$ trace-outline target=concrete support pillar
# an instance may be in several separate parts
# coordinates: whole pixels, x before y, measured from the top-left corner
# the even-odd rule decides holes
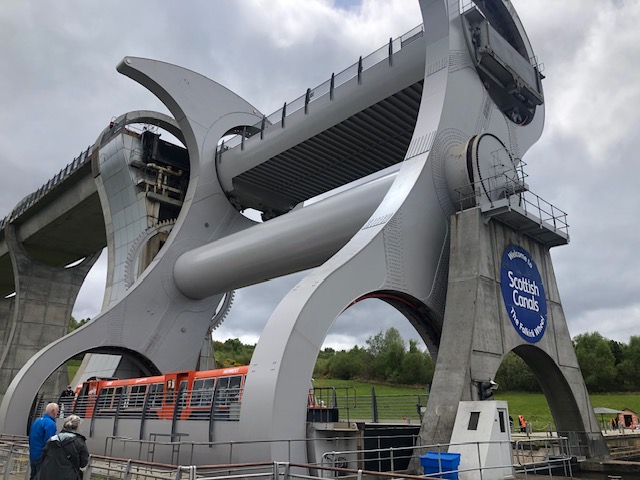
[[[17,238],[15,225],[6,225],[5,230],[5,237],[12,263],[16,288],[16,296],[0,303],[0,314],[7,319],[5,329],[0,357],[0,398],[4,395],[10,382],[16,374],[36,352],[67,333],[73,307],[80,288],[87,274],[99,256],[100,252],[85,258],[79,265],[69,268],[54,267],[42,264],[30,258]],[[69,381],[66,368],[62,366],[49,378],[42,391],[46,396],[55,397],[65,388]]]
[[[7,337],[10,331],[11,321],[13,314],[14,300],[14,296],[8,298],[0,298],[0,357],[2,356],[2,352],[7,339]]]
[[[422,444],[447,444],[450,440],[459,401],[478,400],[477,382],[493,379],[505,355],[511,351],[523,358],[538,380],[551,410],[558,433],[569,437],[575,455],[600,459],[609,455],[593,411],[572,344],[564,315],[553,269],[549,248],[495,220],[487,221],[478,208],[457,213],[451,219],[450,264],[444,323],[436,367],[428,404],[421,430]],[[501,263],[504,251],[514,245],[525,250],[539,270],[546,300],[547,310],[546,329],[542,336],[534,341],[527,341],[518,333],[505,307],[501,289]]]

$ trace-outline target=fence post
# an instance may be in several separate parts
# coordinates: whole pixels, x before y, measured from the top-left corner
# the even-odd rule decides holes
[[[8,457],[5,464],[5,468],[3,478],[4,480],[8,480],[11,472],[13,468],[13,446],[12,444],[8,453]]]
[[[124,480],[130,480],[131,478],[131,459],[129,459],[126,464],[126,469],[124,473]]]
[[[174,479],[175,480],[181,480],[182,474],[181,475],[183,466],[177,466],[176,473]]]
[[[484,479],[483,478],[483,472],[482,459],[480,449],[480,442],[477,443],[478,463],[480,476],[480,480]]]
[[[92,457],[90,454],[89,457],[88,463],[84,470],[84,474],[83,478],[88,479],[92,478],[91,477],[92,469]]]
[[[372,422],[377,424],[378,420],[378,413],[377,400],[375,392],[375,387],[372,387],[371,392],[372,390]]]

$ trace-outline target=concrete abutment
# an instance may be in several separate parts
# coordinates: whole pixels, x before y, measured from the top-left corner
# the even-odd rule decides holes
[[[478,400],[477,382],[493,379],[505,355],[511,351],[520,355],[531,368],[542,388],[552,413],[557,431],[569,437],[572,444],[583,456],[591,458],[604,458],[609,455],[594,414],[571,341],[559,296],[549,248],[533,239],[497,221],[485,219],[479,207],[457,213],[451,219],[450,262],[447,299],[440,349],[429,401],[421,430],[422,444],[448,443],[453,428],[458,401]],[[539,269],[544,285],[548,310],[546,332],[535,342],[525,341],[518,333],[503,303],[501,288],[501,261],[504,251],[511,245],[515,245],[527,251]]]

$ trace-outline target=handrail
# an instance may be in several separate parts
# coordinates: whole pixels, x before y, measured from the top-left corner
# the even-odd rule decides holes
[[[89,424],[89,435],[93,436],[95,422],[104,419],[113,420],[113,435],[117,437],[117,423],[131,419],[140,419],[144,424],[152,409],[161,409],[167,414],[167,406],[161,407],[162,393],[144,391],[140,393],[114,393],[106,396],[102,391],[95,395],[68,399],[55,397],[43,398],[37,403],[33,413],[33,419],[42,415],[47,404],[51,402],[59,402],[64,408],[59,413],[60,417],[69,414],[72,401],[75,414],[83,418],[91,417]],[[215,392],[209,389],[184,390],[174,404],[174,408],[169,414],[173,423],[180,419],[180,413],[187,408],[191,412],[189,420],[204,420],[210,422],[210,434],[209,441],[213,440],[212,426],[215,421],[237,421],[242,400],[243,388],[237,388]],[[358,393],[354,387],[316,387],[309,392],[315,397],[315,404],[311,407],[337,410],[341,421],[368,420],[372,418],[372,397]],[[422,407],[426,406],[429,393],[417,391],[413,393],[375,395],[379,420],[401,422],[409,424],[419,422],[422,416]],[[144,431],[141,424],[140,431]]]
[[[302,109],[308,112],[310,104],[327,95],[333,100],[333,93],[334,89],[355,77],[361,77],[366,70],[386,60],[410,43],[424,34],[423,25],[419,25],[388,43],[387,43],[365,57],[361,57],[358,61],[337,74],[332,74],[331,78],[314,88],[309,90],[291,102],[286,102],[284,106],[254,125],[247,131],[261,132],[261,140],[263,137],[264,124],[271,125],[279,123],[283,126],[285,118]],[[236,135],[225,141],[226,149],[233,148],[243,143],[242,135]]]
[[[4,228],[6,224],[14,221],[51,191],[66,180],[81,167],[88,163],[93,152],[91,145],[86,150],[81,153],[51,178],[42,187],[23,198],[10,213],[0,220],[0,231]]]
[[[541,227],[545,227],[555,232],[560,232],[568,236],[568,230],[567,213],[552,204],[530,190],[523,180],[527,177],[523,170],[524,164],[521,160],[517,168],[501,169],[494,167],[494,171],[499,172],[494,175],[483,178],[456,189],[457,196],[456,207],[462,209],[470,207],[483,206],[491,208],[506,203],[511,208],[519,208],[523,210],[525,215],[535,217]]]
[[[482,479],[482,473],[492,469],[513,468],[526,477],[528,473],[551,474],[554,467],[564,467],[566,476],[572,476],[568,437],[541,437],[524,440],[517,440],[513,444],[507,440],[484,442],[464,442],[444,444],[416,445],[409,447],[393,447],[364,450],[365,449],[324,452],[320,464],[296,464],[282,459],[272,462],[231,463],[232,451],[229,456],[229,463],[217,465],[169,464],[140,459],[136,460],[106,455],[91,455],[83,477],[87,480],[118,472],[117,478],[183,478],[182,473],[188,473],[190,478],[210,478],[214,476],[218,479],[254,478],[285,479],[292,476],[299,478],[325,478],[329,476],[355,476],[370,475],[377,479],[439,477],[447,473],[479,471]],[[490,445],[499,446],[507,443],[515,448],[515,463],[445,471],[440,463],[439,472],[422,475],[418,477],[404,473],[382,472],[362,469],[357,461],[365,457],[365,453],[372,454],[382,460],[389,461],[392,468],[397,460],[411,458],[426,451],[445,452],[471,446],[475,448],[480,456],[481,449]],[[0,440],[19,440],[17,444],[0,445],[0,468],[4,467],[3,478],[27,479],[29,472],[28,449],[26,437],[0,435]],[[168,445],[195,444],[199,442],[138,442],[142,444]],[[270,442],[266,440],[247,442],[226,442],[230,447],[244,443],[251,444]],[[537,452],[537,456],[526,455],[527,450]],[[358,465],[358,469],[350,468],[349,464]],[[282,441],[291,443],[296,440],[287,439]],[[136,441],[122,437],[118,440]],[[311,474],[302,474],[300,469]],[[300,439],[301,443],[309,439]]]
[[[555,437],[535,440],[553,442],[558,448],[559,456],[547,454],[544,462],[528,462],[502,463],[494,465],[447,470],[441,462],[437,472],[416,476],[403,472],[397,473],[393,470],[396,460],[412,458],[426,451],[445,452],[450,450],[476,448],[479,463],[482,450],[492,445],[498,447],[507,444],[512,448],[511,441],[467,442],[427,445],[417,445],[410,447],[393,447],[365,450],[333,451],[323,453],[320,464],[300,464],[280,459],[272,462],[260,462],[235,464],[231,463],[215,465],[170,465],[149,461],[124,459],[111,456],[92,455],[84,479],[91,479],[94,473],[120,472],[119,478],[127,479],[134,472],[142,478],[182,478],[182,472],[190,474],[189,478],[212,478],[221,479],[260,478],[277,479],[298,478],[313,479],[349,476],[360,478],[366,474],[369,478],[384,479],[406,478],[410,479],[427,478],[441,478],[443,475],[478,471],[481,479],[487,471],[497,469],[512,469],[527,476],[528,473],[548,474],[552,475],[552,469],[557,466],[565,467],[565,475],[572,476],[570,457],[567,453],[567,437]],[[392,471],[386,472],[364,469],[359,462],[367,454],[373,454],[391,463]],[[525,442],[519,442],[515,449],[522,449]],[[350,467],[357,464],[358,468]],[[174,477],[167,476],[174,473]]]
[[[24,197],[13,209],[10,213],[0,220],[0,231],[8,224],[16,220],[48,194],[69,178],[81,168],[89,163],[94,152],[95,145],[89,145],[88,147],[52,177],[38,189]],[[142,134],[143,129],[138,128],[134,125],[116,126],[111,130],[111,136],[123,130],[127,130]],[[158,129],[150,126],[145,128],[155,131]]]

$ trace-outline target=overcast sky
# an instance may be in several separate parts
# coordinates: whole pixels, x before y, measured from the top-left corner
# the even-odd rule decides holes
[[[157,59],[192,69],[232,89],[267,115],[300,95],[389,41],[421,23],[417,0],[194,1],[168,0],[161,2],[111,0],[107,2],[1,0],[0,11],[0,217],[9,213],[19,200],[42,185],[94,141],[112,117],[132,110],[151,109],[169,113],[151,93],[114,70],[119,61],[128,55]],[[545,73],[546,124],[541,140],[524,156],[530,189],[569,214],[571,243],[552,250],[558,284],[571,335],[597,330],[606,337],[625,342],[639,331],[640,317],[639,190],[640,164],[636,154],[640,137],[640,52],[637,35],[640,18],[640,2],[633,0],[513,0]],[[216,340],[239,337],[246,343],[255,343],[272,310],[299,278],[300,274],[239,291],[230,316],[214,334]],[[366,300],[339,318],[325,344],[340,348],[363,345],[369,336],[395,325],[408,338],[415,335],[409,323],[380,301]],[[73,312],[76,318],[94,317],[100,310],[107,267],[103,256],[86,280]]]

